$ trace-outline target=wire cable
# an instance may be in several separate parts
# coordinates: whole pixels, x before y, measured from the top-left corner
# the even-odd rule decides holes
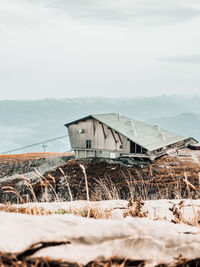
[[[2,154],[6,154],[17,151],[26,149],[27,148],[33,147],[38,145],[42,145],[42,144],[51,142],[61,139],[63,139],[69,136],[67,135],[59,137],[58,137],[46,140],[36,143],[25,146],[10,150],[2,152],[0,153]]]

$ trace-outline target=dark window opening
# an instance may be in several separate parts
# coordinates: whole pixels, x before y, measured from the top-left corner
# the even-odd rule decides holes
[[[91,140],[86,140],[86,148],[91,148]]]
[[[144,154],[148,151],[146,149],[138,145],[133,142],[130,142],[130,153]]]
[[[142,148],[142,154],[148,153],[146,152],[148,151],[144,148]]]

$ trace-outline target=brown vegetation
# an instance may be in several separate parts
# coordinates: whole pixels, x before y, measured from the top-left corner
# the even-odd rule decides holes
[[[5,162],[5,160],[9,160],[7,161],[14,160],[20,161],[22,162],[26,160],[30,160],[29,161],[34,159],[49,158],[56,157],[71,156],[74,154],[72,153],[66,153],[48,152],[40,152],[36,153],[32,153],[16,154],[10,154],[0,155],[0,161]]]
[[[133,261],[126,259],[111,259],[107,261],[95,262],[91,262],[86,265],[83,265],[78,263],[64,262],[60,260],[55,261],[48,258],[32,259],[25,257],[29,255],[24,254],[18,255],[18,256],[10,254],[0,254],[0,266],[5,267],[11,267],[9,266],[18,267],[144,267],[146,262],[142,261]],[[195,267],[200,266],[200,258],[192,260],[188,260],[184,258],[180,255],[180,257],[176,259],[176,263],[175,264],[169,266],[174,267],[186,267],[193,266]],[[166,267],[169,265],[164,264],[160,264],[155,266],[156,267]]]
[[[54,169],[48,171],[42,175],[37,171],[37,166],[32,168],[35,172],[31,175],[37,180],[32,184],[33,192],[27,184],[28,182],[24,179],[25,175],[17,175],[10,181],[0,182],[2,187],[11,186],[19,192],[22,199],[13,192],[4,192],[0,189],[0,202],[10,201],[15,203],[25,201],[41,201],[54,201],[83,200],[87,199],[92,200],[124,199],[134,201],[140,197],[144,200],[151,199],[176,199],[189,198],[187,187],[189,185],[191,198],[199,198],[200,194],[200,171],[199,162],[193,160],[193,155],[186,150],[182,150],[177,156],[165,156],[152,163],[144,161],[134,165],[125,165],[115,161],[110,162],[95,160],[79,161],[71,160]],[[79,165],[83,166],[87,174],[87,181],[83,170]],[[199,161],[199,156],[198,152],[194,152],[196,157]],[[33,161],[30,160],[28,164],[33,164]],[[186,182],[185,175],[188,177]],[[1,165],[0,167],[0,176],[1,174]],[[6,166],[6,162],[2,163]]]

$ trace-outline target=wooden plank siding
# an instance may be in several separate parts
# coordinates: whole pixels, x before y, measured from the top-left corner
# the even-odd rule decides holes
[[[94,119],[87,119],[89,120],[77,122],[79,123],[69,125],[68,128],[69,135],[71,146],[74,149],[86,149],[86,140],[91,140],[91,149],[102,150],[118,151],[122,153],[130,153],[130,142],[127,138],[120,134],[116,132],[107,126],[98,121]],[[83,132],[81,134],[80,131],[82,128]]]

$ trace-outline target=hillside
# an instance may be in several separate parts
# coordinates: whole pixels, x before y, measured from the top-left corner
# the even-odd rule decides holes
[[[9,201],[16,202],[28,199],[31,201],[42,201],[44,197],[44,192],[48,193],[46,201],[56,201],[54,200],[64,201],[86,199],[86,191],[83,171],[80,166],[81,163],[86,170],[88,181],[90,200],[129,199],[136,199],[140,197],[143,199],[159,199],[164,198],[168,199],[181,198],[188,198],[188,192],[186,189],[185,176],[193,186],[199,187],[199,172],[200,152],[187,149],[183,149],[177,154],[167,155],[151,163],[147,161],[132,162],[125,159],[120,161],[104,160],[104,161],[92,159],[84,161],[78,161],[74,159],[69,160],[74,155],[68,154],[56,154],[44,153],[37,157],[29,156],[14,156],[10,157],[0,156],[0,203]],[[14,187],[20,195],[20,200],[14,192],[6,192],[4,186]],[[191,195],[194,199],[199,197],[199,193],[191,188]],[[31,185],[31,191],[25,180],[28,180]]]

